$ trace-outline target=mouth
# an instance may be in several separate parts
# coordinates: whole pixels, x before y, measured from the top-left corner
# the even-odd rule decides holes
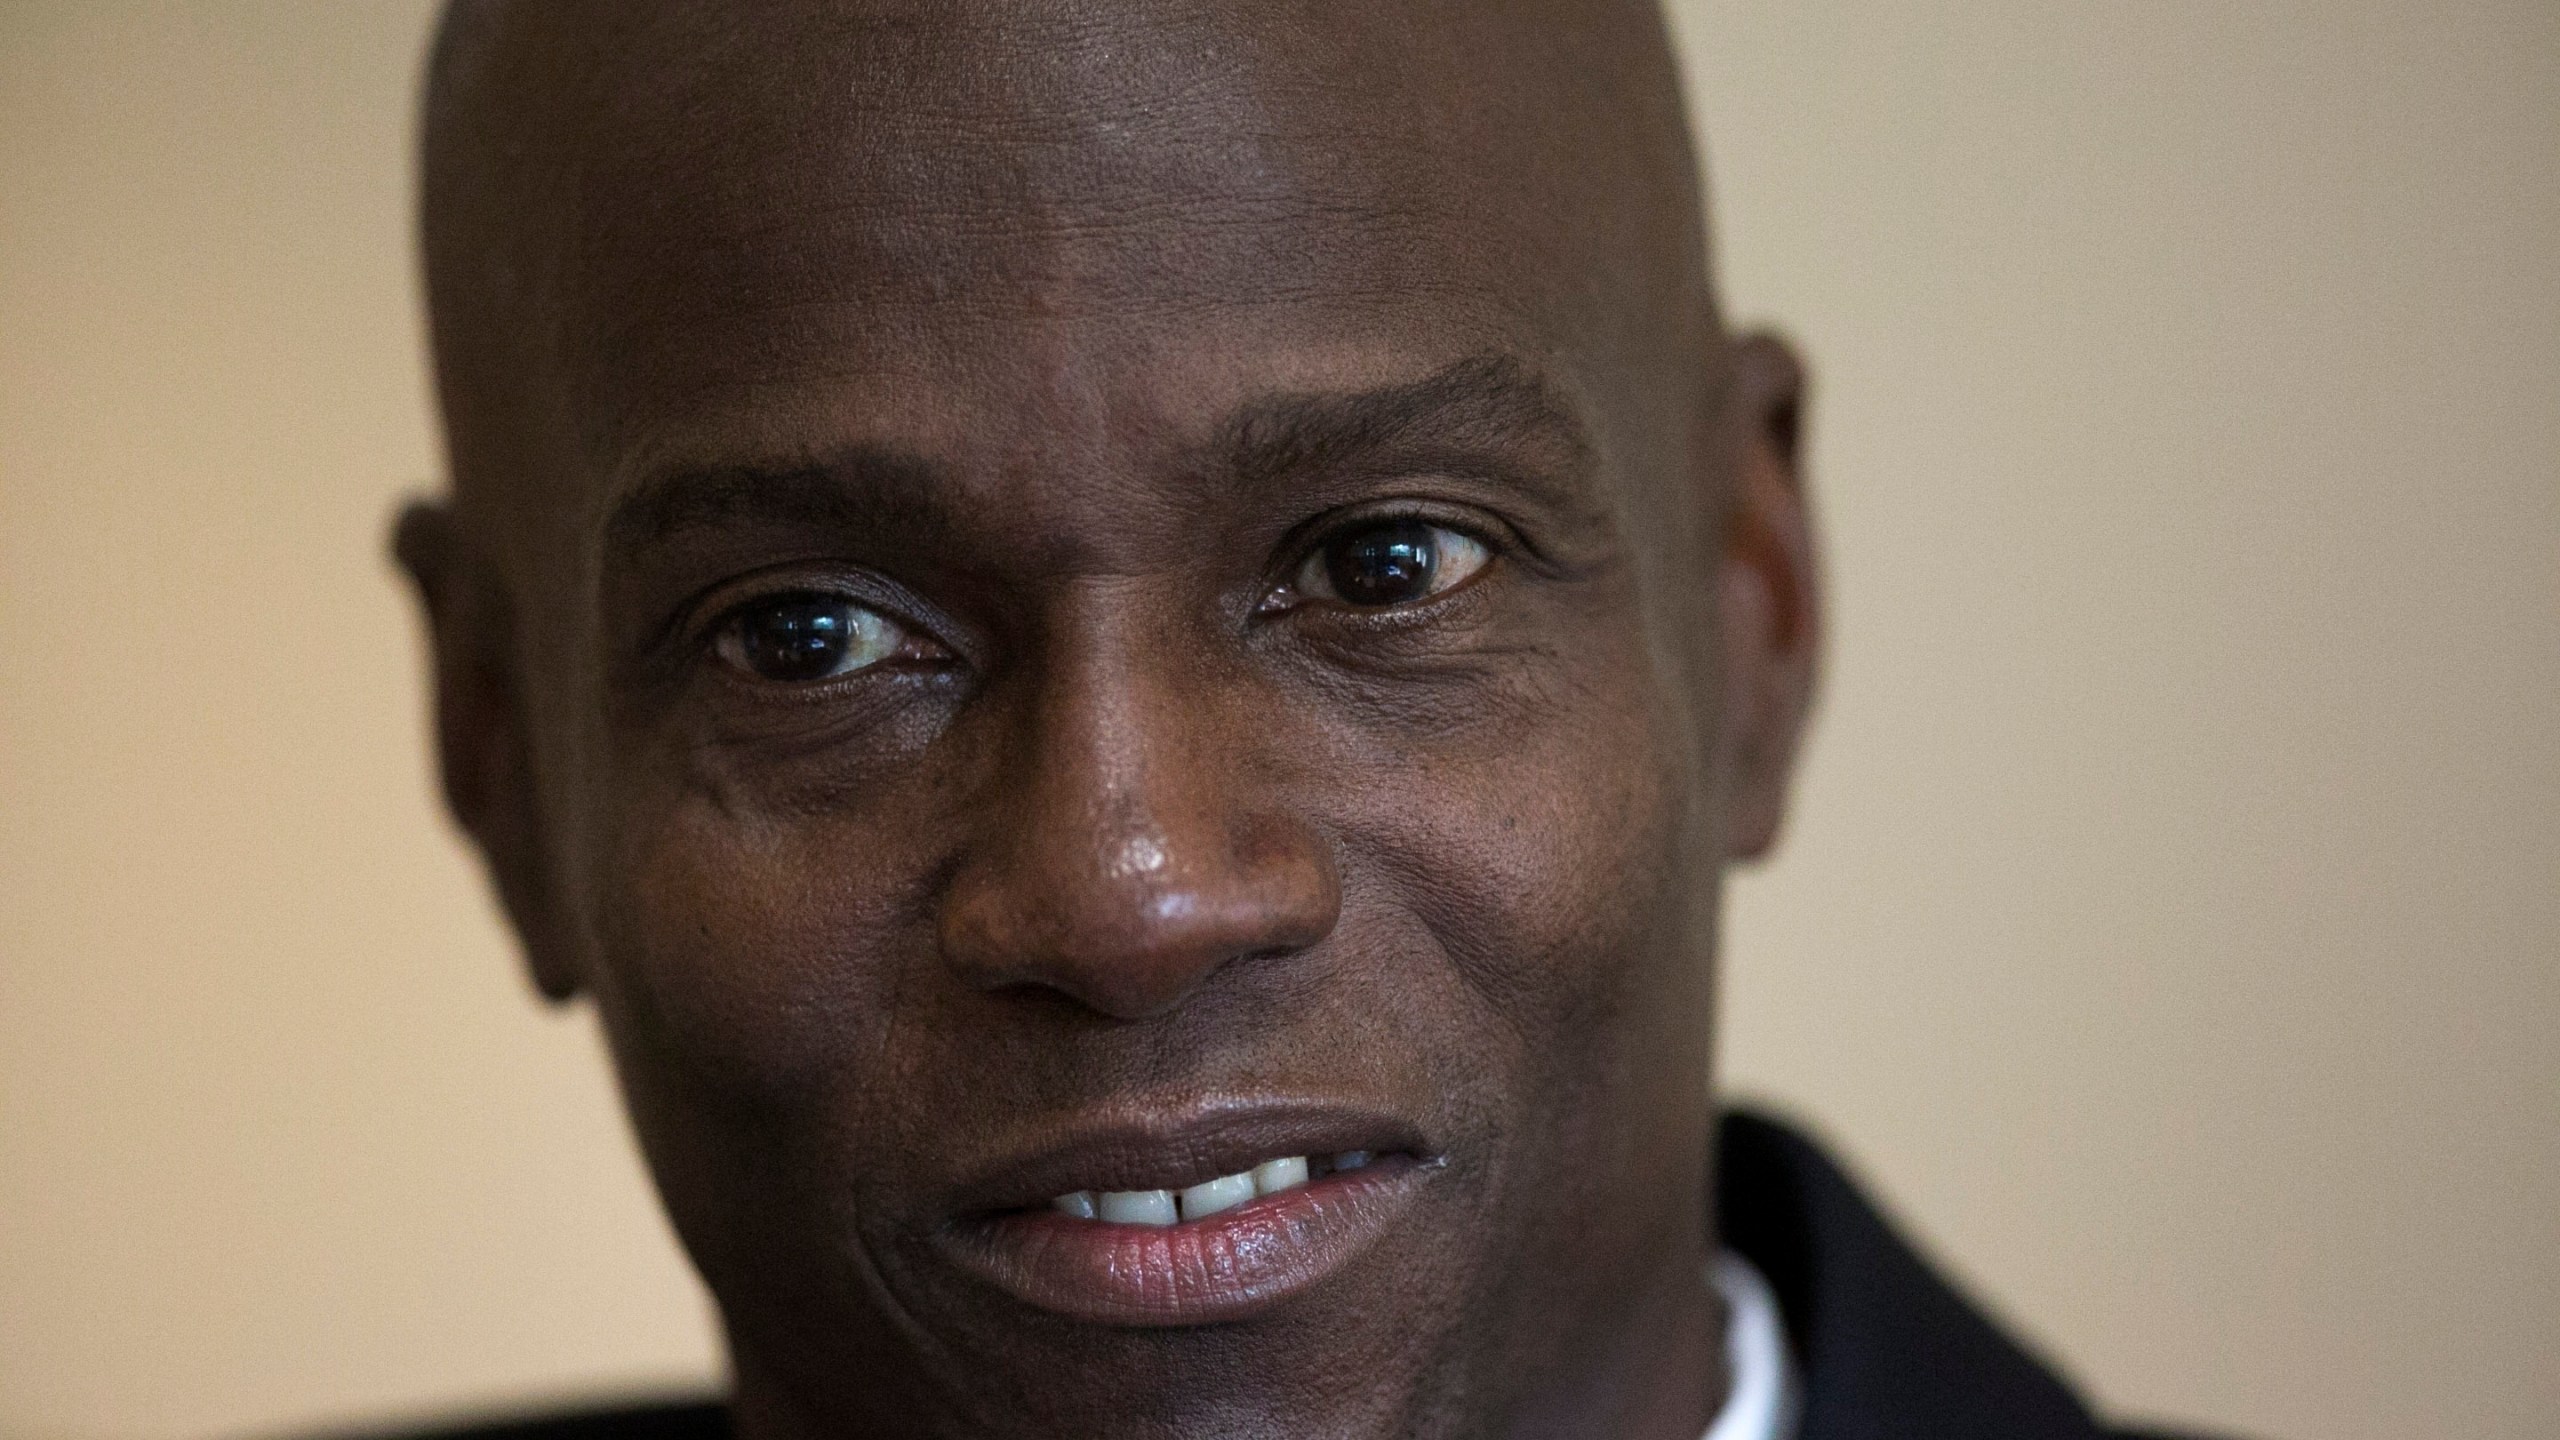
[[[1381,1117],[1324,1110],[1256,1108],[1221,1111],[1184,1120],[1122,1122],[1084,1129],[973,1184],[939,1239],[959,1267],[1023,1302],[1073,1320],[1125,1326],[1180,1326],[1246,1319],[1314,1286],[1367,1250],[1410,1204],[1440,1162],[1410,1128]]]

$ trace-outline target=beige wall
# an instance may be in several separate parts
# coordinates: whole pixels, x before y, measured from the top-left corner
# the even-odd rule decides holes
[[[2560,11],[2547,3],[1695,3],[1682,13],[1721,198],[1724,267],[1739,315],[1784,321],[1818,363],[1816,457],[1833,547],[1838,642],[1799,817],[1782,861],[1739,887],[1727,1051],[1738,1085],[1817,1114],[1941,1252],[2117,1405],[2306,1439],[2560,1434]],[[0,7],[0,1435],[194,1436],[710,1373],[710,1327],[630,1158],[583,1014],[541,1014],[428,795],[412,624],[379,554],[389,505],[435,475],[404,236],[407,108],[420,6],[18,4]]]

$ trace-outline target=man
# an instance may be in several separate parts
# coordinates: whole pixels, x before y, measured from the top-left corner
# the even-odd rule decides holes
[[[1709,1046],[1720,872],[1773,843],[1815,670],[1819,594],[1797,458],[1802,372],[1780,342],[1725,332],[1710,284],[1689,140],[1660,18],[1645,0],[1343,0],[1203,6],[1162,0],[463,6],[439,38],[426,113],[423,232],[454,495],[404,516],[397,545],[432,615],[445,783],[549,995],[593,999],[668,1212],[720,1306],[736,1378],[727,1404],[551,1420],[538,1434],[810,1436],[2095,1436],[2072,1396],[1932,1278],[1803,1142],[1761,1120],[1716,1119]]]

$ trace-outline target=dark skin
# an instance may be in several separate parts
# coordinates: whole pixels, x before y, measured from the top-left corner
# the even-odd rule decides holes
[[[1697,1436],[1722,1400],[1721,1313],[1710,1286],[1711,1016],[1720,873],[1773,842],[1813,677],[1818,597],[1795,452],[1802,374],[1780,343],[1725,332],[1710,287],[1687,138],[1659,17],[1644,3],[636,5],[469,9],[449,23],[430,88],[423,215],[454,497],[404,514],[396,543],[432,617],[444,779],[549,995],[593,999],[668,1212],[722,1308],[746,1436]],[[1161,1185],[1127,1136],[1228,1115],[1302,1110],[1372,1126],[1383,1197],[1320,1276],[1177,1314],[972,1269],[1000,1186],[1040,1154]]]

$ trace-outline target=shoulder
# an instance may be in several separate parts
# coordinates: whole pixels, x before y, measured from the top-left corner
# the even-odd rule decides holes
[[[1819,1145],[1773,1115],[1729,1112],[1718,1139],[1716,1220],[1721,1240],[1768,1278],[1803,1378],[1802,1440],[1879,1440],[1960,1435],[1979,1440],[2207,1440],[2201,1436],[2152,1428],[2115,1428],[2094,1414],[2058,1371],[1937,1270]]]

